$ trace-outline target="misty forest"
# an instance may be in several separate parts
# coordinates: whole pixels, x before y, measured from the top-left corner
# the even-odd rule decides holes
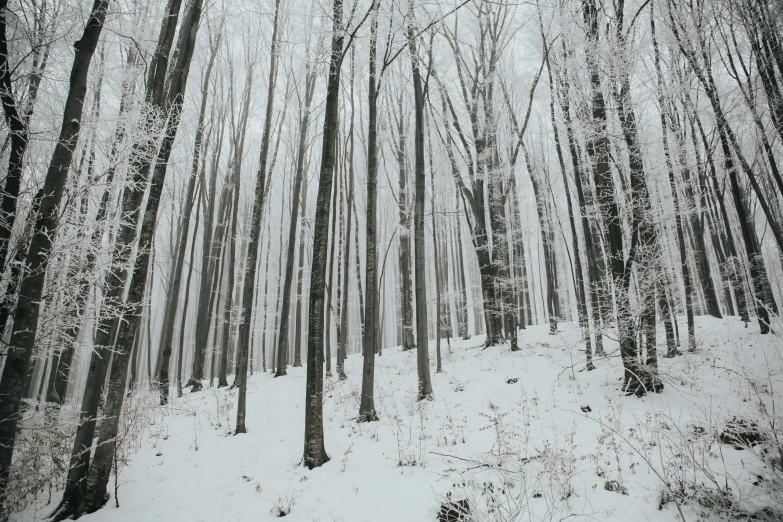
[[[441,522],[783,520],[783,1],[766,0],[0,0],[0,521],[234,521],[285,517],[305,521],[437,521]]]

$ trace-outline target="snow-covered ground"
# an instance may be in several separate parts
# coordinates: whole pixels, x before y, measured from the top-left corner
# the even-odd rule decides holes
[[[195,522],[264,520],[288,511],[288,521],[436,521],[442,502],[468,498],[476,520],[578,520],[657,521],[678,519],[680,510],[689,521],[707,517],[709,502],[730,505],[715,493],[717,487],[731,489],[734,511],[751,511],[774,500],[775,474],[758,459],[769,443],[742,450],[716,440],[733,416],[756,419],[763,430],[781,417],[783,342],[779,335],[759,336],[756,324],[746,329],[737,317],[720,320],[697,317],[698,352],[660,361],[665,391],[639,398],[620,393],[621,366],[615,341],[607,340],[608,357],[596,360],[596,370],[585,372],[578,329],[573,323],[561,323],[559,335],[550,336],[545,325],[530,327],[520,334],[520,351],[511,354],[507,345],[482,350],[482,337],[442,344],[444,373],[437,374],[432,366],[434,401],[416,402],[416,353],[387,348],[376,360],[376,404],[380,422],[357,424],[362,357],[348,356],[346,381],[327,379],[324,409],[326,449],[332,460],[320,469],[309,470],[299,465],[303,447],[305,369],[293,367],[286,378],[257,373],[249,379],[247,434],[233,437],[236,391],[212,388],[178,399],[148,415],[143,440],[119,475],[119,509],[112,498],[101,511],[84,518],[85,522],[190,521]],[[675,491],[681,499],[660,504]],[[701,499],[684,503],[682,496]],[[434,362],[434,341],[429,350]]]

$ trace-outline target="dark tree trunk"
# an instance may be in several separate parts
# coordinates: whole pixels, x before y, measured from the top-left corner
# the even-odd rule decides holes
[[[625,385],[637,390],[642,390],[637,374],[633,370],[637,355],[637,350],[627,293],[631,274],[625,272],[622,225],[609,162],[609,142],[608,137],[606,107],[601,84],[598,51],[599,29],[598,12],[594,0],[583,0],[583,8],[588,40],[587,63],[590,77],[591,93],[591,124],[595,126],[595,135],[587,142],[587,152],[593,164],[593,174],[596,191],[596,202],[605,223],[609,263],[617,294],[617,317],[621,354],[625,369]]]
[[[271,231],[269,225],[267,228],[267,244],[264,267],[264,286],[263,309],[262,341],[261,346],[262,371],[266,372],[266,336],[268,299],[268,285],[270,277],[268,277],[269,258],[271,243]]]
[[[358,422],[370,422],[378,419],[374,404],[374,388],[375,354],[378,348],[376,331],[379,316],[377,306],[378,302],[377,251],[377,194],[378,172],[377,73],[377,54],[378,8],[376,4],[372,14],[370,38],[368,98],[367,191],[366,224],[366,307],[364,312],[363,345],[363,364],[361,398],[358,418]],[[357,270],[359,261],[358,250],[359,237],[357,232],[356,242],[357,252]],[[362,279],[357,277],[360,285]]]
[[[442,269],[440,257],[442,254],[439,250],[439,241],[436,214],[434,171],[432,167],[432,147],[431,140],[429,140],[429,164],[431,176],[431,208],[432,230],[433,252],[436,302],[435,305],[435,320],[434,324],[436,348],[436,373],[442,373],[441,335],[442,331],[442,312],[441,308],[442,300]],[[428,139],[429,137],[429,121],[428,124]]]
[[[342,297],[342,288],[343,272],[342,267],[345,248],[345,221],[344,217],[345,207],[345,199],[347,170],[344,157],[341,152],[339,143],[343,140],[338,140],[336,153],[337,163],[337,177],[338,181],[335,189],[339,191],[339,211],[337,216],[337,220],[339,224],[339,234],[336,241],[338,250],[336,261],[337,273],[337,280],[335,285],[336,297],[335,309],[333,311],[335,318],[337,348],[335,353],[336,357],[336,368],[339,380],[344,380],[344,371],[341,375],[342,368],[341,335],[341,318],[344,301]]]
[[[624,270],[624,276],[620,299],[626,308],[631,306],[624,301],[630,299],[630,280],[635,267],[637,275],[638,300],[641,310],[641,328],[638,339],[643,333],[647,338],[646,347],[648,356],[643,356],[638,344],[633,358],[624,359],[623,364],[636,376],[631,387],[636,386],[637,396],[651,390],[657,393],[664,388],[658,376],[658,359],[655,336],[655,305],[656,283],[661,276],[663,264],[657,235],[654,224],[641,145],[636,117],[631,96],[630,64],[626,56],[627,42],[623,25],[625,2],[620,0],[617,4],[615,29],[619,54],[622,58],[615,74],[619,79],[619,89],[614,89],[613,93],[617,101],[619,119],[628,152],[630,176],[631,224],[631,244]],[[637,335],[630,324],[631,335]]]
[[[276,288],[276,301],[274,317],[275,325],[274,329],[271,367],[272,373],[276,373],[277,361],[277,349],[278,339],[280,332],[281,325],[280,320],[280,308],[282,300],[283,270],[282,258],[283,252],[283,220],[281,219],[279,234],[279,242],[280,248],[278,251],[278,268]],[[281,210],[281,214],[285,214],[285,205]],[[283,193],[283,198],[286,196]]]
[[[322,162],[320,172],[316,211],[313,230],[314,234],[309,306],[306,396],[303,464],[310,469],[321,466],[330,460],[324,448],[323,417],[323,337],[325,276],[328,235],[328,223],[335,159],[334,155],[337,135],[340,71],[344,37],[342,25],[342,0],[333,0],[333,23],[330,62],[325,110],[322,146]]]
[[[355,118],[354,81],[354,47],[351,47],[351,83],[350,87],[351,117],[349,128],[348,173],[348,183],[345,207],[347,214],[342,251],[343,255],[343,266],[342,271],[343,277],[342,298],[339,317],[340,325],[338,340],[337,372],[339,380],[347,380],[344,367],[348,348],[350,301],[348,297],[351,250],[351,234],[353,214],[354,162],[354,136],[355,132],[354,125]]]
[[[332,214],[331,227],[331,237],[329,257],[328,276],[328,282],[326,282],[326,300],[324,342],[326,378],[331,377],[331,319],[333,310],[332,305],[332,296],[334,269],[335,247],[337,240],[337,218],[338,214],[337,207],[337,196],[339,189],[339,172],[338,175],[338,183],[335,184],[332,192],[331,207],[335,210]],[[312,284],[312,275],[311,277],[311,286]]]
[[[413,317],[413,283],[411,273],[411,224],[410,201],[407,184],[408,180],[405,148],[405,132],[403,103],[403,97],[400,93],[399,103],[398,138],[397,160],[399,168],[399,188],[398,201],[400,220],[399,249],[399,269],[400,273],[402,346],[403,350],[409,350],[415,347]]]
[[[58,213],[75,147],[79,136],[90,63],[102,31],[108,7],[108,0],[95,0],[81,38],[74,44],[75,52],[59,137],[52,156],[42,190],[38,211],[25,263],[25,278],[19,283],[19,295],[13,318],[14,323],[6,354],[0,385],[0,396],[4,397],[0,404],[0,512],[5,501],[8,480],[16,436],[16,431],[25,378],[31,359],[36,335],[41,299],[52,240],[58,226]]]
[[[624,267],[623,286],[619,293],[618,308],[628,308],[630,314],[630,280],[635,267],[637,275],[637,292],[641,310],[641,332],[647,336],[647,358],[641,355],[639,345],[632,346],[636,351],[631,355],[630,346],[623,358],[624,365],[633,375],[630,386],[639,396],[649,391],[662,392],[663,386],[658,377],[657,355],[655,335],[656,291],[654,286],[662,271],[659,242],[652,218],[652,211],[636,117],[631,96],[630,65],[625,54],[627,47],[624,25],[624,0],[617,3],[615,28],[618,48],[621,59],[615,75],[619,77],[619,90],[612,90],[618,105],[618,114],[629,157],[631,216],[631,243],[628,257]],[[633,325],[628,324],[629,335],[637,336]],[[625,321],[632,321],[631,317],[625,316]]]
[[[417,37],[411,19],[407,29],[407,40],[411,57],[415,110],[415,132],[414,136],[415,152],[414,170],[415,174],[415,187],[413,225],[415,293],[416,301],[416,332],[418,387],[418,400],[431,398],[433,394],[429,366],[428,337],[426,270],[424,219],[425,208],[426,182],[424,140],[424,118],[425,94],[420,67],[420,60],[417,53]]]
[[[364,296],[361,278],[361,265],[359,241],[359,216],[357,212],[354,197],[353,204],[353,212],[356,217],[355,223],[354,234],[355,240],[354,244],[356,277],[357,277],[357,289],[359,304],[360,332],[362,340],[365,326],[365,315]]]
[[[242,313],[247,320],[241,322],[238,337],[238,361],[235,379],[239,385],[239,391],[236,427],[235,434],[246,433],[247,429],[245,421],[246,409],[250,319],[252,315],[252,309],[255,286],[259,242],[265,198],[268,152],[270,140],[272,112],[274,105],[274,97],[277,69],[277,51],[280,8],[280,0],[276,0],[273,22],[272,44],[270,51],[270,67],[264,128],[262,138],[261,147],[250,229],[246,271],[244,278]]]
[[[29,136],[29,127],[43,74],[47,62],[51,43],[46,43],[34,51],[27,92],[27,110],[21,110],[13,93],[11,66],[8,61],[9,53],[7,35],[8,0],[0,0],[0,99],[9,133],[10,148],[4,188],[0,205],[0,276],[5,272],[10,240],[17,212],[17,205]],[[7,314],[0,322],[0,333],[7,319]],[[7,301],[2,308],[9,308]],[[46,6],[41,6],[42,12]]]
[[[457,193],[457,204],[456,208],[457,212],[455,228],[456,228],[456,236],[454,244],[456,250],[455,267],[458,274],[455,278],[459,291],[457,315],[458,325],[458,334],[461,339],[465,340],[470,338],[468,327],[468,307],[464,260],[461,227],[461,221],[459,213],[459,190]],[[524,329],[524,321],[522,321],[522,326]]]
[[[524,242],[522,235],[522,228],[520,211],[520,207],[515,179],[513,177],[510,183],[509,203],[512,215],[512,228],[511,237],[514,259],[515,283],[517,298],[516,309],[519,327],[524,330],[531,319],[528,316],[530,306],[529,299],[529,287],[527,279],[527,263],[525,255]]]
[[[163,140],[157,155],[146,207],[139,235],[139,247],[123,312],[123,321],[119,327],[113,351],[113,359],[104,409],[104,416],[98,431],[96,449],[86,480],[86,490],[76,514],[91,513],[102,507],[107,498],[106,488],[112,468],[120,416],[124,399],[129,357],[137,328],[141,318],[138,312],[145,288],[147,273],[150,267],[149,258],[159,204],[171,152],[179,124],[185,90],[202,10],[202,0],[193,0],[189,7],[181,29],[177,47],[179,51],[175,65],[169,74],[169,89],[165,100],[169,115]]]

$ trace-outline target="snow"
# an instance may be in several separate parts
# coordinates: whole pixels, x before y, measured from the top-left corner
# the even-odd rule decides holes
[[[194,522],[266,520],[288,510],[287,521],[436,521],[439,508],[451,491],[451,499],[468,498],[475,510],[496,508],[476,520],[525,520],[583,520],[652,521],[675,520],[679,515],[674,501],[659,509],[664,476],[671,483],[678,475],[708,484],[710,469],[749,505],[762,505],[766,493],[752,484],[763,468],[755,448],[739,449],[714,441],[726,420],[736,415],[749,416],[763,423],[775,418],[771,407],[783,390],[780,336],[761,336],[753,323],[747,328],[736,318],[718,319],[699,317],[697,323],[698,352],[659,361],[666,388],[662,394],[628,398],[619,390],[622,371],[616,343],[607,337],[608,358],[596,358],[596,370],[585,373],[577,326],[562,322],[558,335],[548,335],[548,324],[520,331],[520,351],[511,353],[507,345],[482,349],[482,337],[442,344],[444,373],[436,374],[432,365],[434,401],[416,402],[416,352],[387,349],[376,360],[376,406],[380,422],[357,424],[362,358],[354,354],[346,360],[347,381],[327,379],[324,408],[326,449],[332,461],[313,471],[299,465],[303,448],[305,369],[292,367],[281,379],[258,373],[249,378],[247,434],[234,436],[236,391],[212,388],[173,401],[168,407],[156,407],[139,448],[119,474],[119,509],[112,498],[101,511],[83,518],[87,522],[189,521]],[[703,510],[697,503],[680,504],[687,520],[698,520]],[[706,465],[700,473],[682,464],[689,454]],[[606,481],[615,480],[621,491],[606,491]],[[760,400],[765,404],[769,415],[760,414]],[[17,519],[32,519],[30,511]]]

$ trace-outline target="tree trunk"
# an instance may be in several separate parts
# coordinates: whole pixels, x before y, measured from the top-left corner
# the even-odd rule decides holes
[[[470,338],[470,334],[468,328],[468,314],[467,285],[465,275],[462,235],[462,227],[459,212],[459,190],[457,193],[457,199],[456,236],[455,244],[456,252],[456,268],[459,274],[457,279],[460,290],[460,304],[458,310],[458,334],[462,340],[466,340]]]
[[[294,367],[302,367],[301,355],[302,351],[301,345],[302,333],[303,287],[304,281],[305,235],[306,229],[305,224],[306,216],[307,186],[302,192],[302,198],[300,210],[299,254],[297,277],[296,310],[294,352]]]
[[[324,447],[323,418],[323,337],[325,276],[328,233],[328,223],[335,159],[334,155],[337,136],[337,130],[341,57],[343,52],[344,34],[342,24],[342,0],[333,0],[333,23],[330,61],[322,143],[322,160],[313,232],[314,231],[308,322],[308,339],[304,447],[303,464],[310,469],[321,466],[330,460]]]
[[[212,153],[209,198],[205,216],[204,231],[202,243],[201,273],[196,311],[196,317],[202,319],[196,321],[193,358],[191,376],[186,386],[190,386],[193,392],[201,390],[202,386],[204,359],[207,349],[212,310],[212,294],[213,280],[217,272],[225,215],[228,209],[228,193],[225,188],[221,190],[220,201],[218,208],[217,226],[213,227],[217,195],[216,187],[218,172],[218,167],[222,150],[225,127],[225,112],[221,111],[218,131]]]
[[[75,52],[59,137],[52,156],[42,190],[39,207],[25,263],[26,276],[20,283],[18,300],[13,318],[14,322],[8,346],[0,384],[0,396],[4,397],[0,405],[0,512],[5,501],[8,481],[16,436],[16,431],[26,372],[30,364],[36,335],[41,299],[53,236],[58,226],[58,213],[75,147],[79,136],[81,120],[86,93],[89,67],[101,33],[109,4],[108,0],[95,0],[81,38],[74,44]]]
[[[399,167],[399,187],[398,202],[400,218],[399,251],[399,258],[400,284],[402,343],[403,350],[410,350],[416,346],[414,337],[413,302],[413,283],[411,273],[411,228],[410,199],[407,186],[408,180],[405,148],[405,131],[403,101],[403,97],[400,93],[399,104],[398,137],[399,143],[397,151],[397,159]]]
[[[349,128],[348,173],[348,183],[345,208],[347,214],[343,245],[343,262],[342,275],[343,273],[342,303],[340,311],[340,331],[338,342],[337,371],[339,380],[347,380],[344,367],[347,356],[349,333],[350,301],[348,297],[351,250],[351,232],[353,215],[352,211],[354,206],[353,200],[354,174],[354,123],[355,119],[354,80],[355,76],[354,65],[355,48],[351,47],[351,83],[350,87],[351,117]]]
[[[233,189],[234,193],[231,226],[231,233],[228,246],[229,250],[227,272],[227,287],[226,301],[224,306],[222,347],[219,368],[219,380],[218,387],[227,386],[228,354],[236,340],[232,335],[232,309],[235,301],[238,297],[239,288],[235,288],[235,273],[238,219],[238,210],[240,201],[241,185],[242,159],[244,155],[244,147],[249,111],[253,80],[253,65],[249,64],[247,70],[246,82],[243,93],[243,102],[240,113],[238,129],[234,128],[232,115],[232,131],[233,154],[229,164],[234,173]],[[252,300],[251,308],[245,316],[246,321],[252,318]]]
[[[431,207],[432,229],[433,253],[435,280],[435,292],[436,296],[435,313],[435,330],[436,352],[436,373],[442,373],[442,362],[441,345],[440,341],[441,337],[441,324],[442,320],[441,315],[441,298],[442,286],[441,276],[442,268],[440,262],[438,238],[438,232],[436,214],[434,171],[432,167],[432,146],[430,139],[429,146],[429,153],[431,180]]]
[[[609,264],[617,293],[617,317],[621,354],[625,369],[625,384],[630,386],[635,390],[642,390],[640,386],[633,386],[634,382],[639,384],[632,367],[637,355],[627,292],[630,275],[625,273],[622,224],[609,163],[609,144],[605,101],[602,90],[598,57],[598,13],[594,0],[583,0],[583,9],[589,47],[587,54],[587,63],[590,77],[591,93],[591,123],[596,129],[595,135],[587,142],[587,152],[593,164],[593,174],[596,191],[596,202],[605,225],[608,251]]]
[[[190,297],[190,289],[192,277],[197,234],[199,226],[201,205],[202,200],[198,197],[198,188],[196,198],[198,202],[196,211],[193,238],[191,245],[188,267],[188,274],[186,280],[184,301],[182,309],[179,337],[179,347],[177,353],[176,388],[178,397],[182,397],[182,370],[184,357],[185,339],[188,309]],[[202,182],[203,180],[203,169],[202,171]],[[205,187],[200,190],[205,190]]]
[[[10,149],[3,193],[0,207],[0,275],[4,274],[10,241],[17,212],[17,203],[20,189],[26,151],[30,132],[29,127],[43,74],[48,59],[51,43],[45,43],[34,51],[27,93],[27,108],[22,112],[14,95],[12,84],[12,71],[8,60],[9,54],[7,35],[8,0],[0,0],[0,99],[9,133]],[[4,329],[7,315],[0,322],[0,330]],[[43,5],[41,11],[47,8]]]
[[[337,196],[339,189],[339,174],[338,177],[338,182],[334,187],[331,197],[331,208],[335,209],[332,214],[331,227],[331,237],[329,257],[328,278],[326,285],[326,299],[324,343],[326,378],[331,377],[331,328],[332,304],[332,296],[334,269],[335,245],[338,241],[337,236],[337,218],[338,214],[337,207]],[[311,277],[311,286],[312,284],[312,275]]]
[[[120,416],[124,399],[129,356],[140,317],[138,313],[139,304],[143,296],[149,267],[149,252],[157,218],[157,213],[171,151],[177,133],[191,61],[195,47],[197,32],[201,15],[202,0],[193,0],[189,7],[181,29],[177,47],[179,51],[175,65],[169,74],[169,88],[166,101],[169,116],[163,141],[158,152],[143,220],[139,234],[139,247],[123,312],[123,321],[119,327],[113,351],[113,360],[104,410],[104,417],[98,431],[96,450],[86,481],[86,491],[77,513],[92,513],[101,507],[107,499],[106,488],[112,467]]]
[[[371,16],[369,64],[367,152],[367,196],[366,219],[366,271],[365,275],[366,295],[362,341],[363,349],[363,364],[361,397],[358,418],[358,422],[372,422],[378,419],[374,404],[374,392],[375,354],[378,348],[378,339],[376,333],[379,316],[377,306],[378,302],[377,251],[377,198],[378,169],[377,74],[377,54],[378,6],[376,5]],[[357,249],[357,270],[359,265],[358,248],[359,238],[357,229],[356,245]],[[357,276],[360,285],[362,280]]]
[[[417,52],[417,37],[411,19],[407,29],[407,40],[411,57],[415,110],[415,133],[414,137],[415,149],[415,186],[413,228],[416,311],[416,330],[418,389],[418,400],[431,398],[433,394],[429,366],[427,306],[427,295],[425,275],[426,269],[424,224],[426,181],[424,150],[424,115],[425,95],[420,69],[419,58]]]
[[[250,317],[252,317],[252,307],[254,294],[261,223],[264,209],[268,152],[270,140],[271,125],[277,69],[277,51],[280,8],[280,0],[275,0],[272,41],[270,52],[270,73],[268,87],[265,119],[254,199],[247,257],[247,264],[244,282],[242,309],[243,316],[249,320],[240,322],[238,352],[238,361],[235,379],[239,381],[239,391],[236,427],[235,434],[246,433],[247,429],[245,421],[246,410]]]

